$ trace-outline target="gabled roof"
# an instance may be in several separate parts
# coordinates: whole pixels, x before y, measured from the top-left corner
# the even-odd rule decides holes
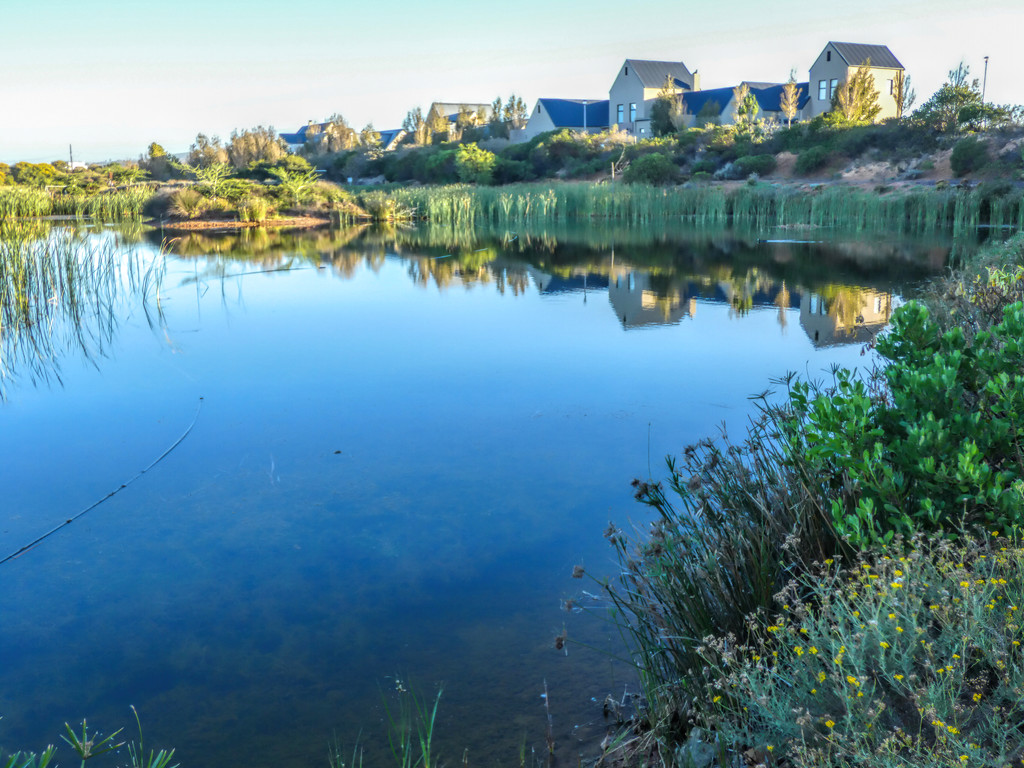
[[[392,149],[394,144],[406,135],[406,131],[400,128],[396,129],[384,130],[380,131],[381,143],[381,147],[386,150]]]
[[[781,100],[785,83],[755,83],[747,82],[750,91],[755,97],[762,112],[781,112]],[[799,95],[797,101],[797,109],[802,110],[810,100],[809,83],[795,83],[799,89]]]
[[[879,45],[848,43],[830,41],[829,44],[833,46],[849,66],[860,66],[869,60],[872,67],[899,69],[903,69],[903,65],[899,62],[887,46]]]
[[[716,102],[720,112],[726,108],[733,96],[733,88],[727,87],[721,88],[689,92],[682,95],[683,102],[688,112],[693,115],[697,115],[709,102]]]
[[[693,75],[682,62],[677,62],[642,60],[627,59],[625,63],[640,80],[644,88],[660,88],[664,83],[667,77],[672,77],[678,87],[688,89],[692,87]]]
[[[308,129],[316,127],[321,133],[329,123],[325,122],[321,123],[311,123],[301,127],[299,130],[293,133],[280,133],[279,135],[288,145],[303,144],[306,142]]]
[[[689,113],[694,115],[698,114],[706,104],[713,101],[717,103],[721,111],[725,110],[733,98],[734,88],[728,87],[685,93],[682,97]],[[761,112],[781,112],[781,99],[785,83],[772,83],[744,81],[757,101]],[[798,100],[797,110],[803,109],[810,99],[809,83],[803,82],[796,85],[800,89]]]
[[[609,100],[588,100],[545,98],[540,98],[538,103],[556,127],[563,128],[584,128],[584,107],[586,114],[585,126],[589,128],[603,128],[608,126],[609,116]]]

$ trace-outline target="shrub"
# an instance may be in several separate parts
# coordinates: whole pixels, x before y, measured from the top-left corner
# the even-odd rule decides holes
[[[807,174],[819,170],[828,164],[832,158],[832,154],[826,147],[818,146],[814,146],[803,151],[798,155],[794,167],[797,174]]]
[[[169,197],[169,212],[175,217],[193,219],[200,215],[207,207],[208,201],[200,192],[191,187],[175,190]]]
[[[691,174],[690,180],[696,182],[707,182],[712,180],[712,175],[705,171],[698,171]]]
[[[494,153],[481,149],[476,143],[462,144],[456,152],[454,161],[459,179],[466,183],[489,184],[492,178],[493,169],[496,159]]]
[[[974,136],[968,136],[961,140],[955,145],[950,157],[951,168],[956,176],[961,177],[980,169],[988,162],[988,152],[986,143]]]
[[[637,183],[654,185],[659,186],[674,183],[679,180],[679,170],[669,157],[659,153],[652,153],[638,158],[632,162],[623,175],[624,181],[631,184]]]
[[[739,168],[743,176],[748,176],[751,174],[756,174],[762,176],[772,173],[775,169],[777,164],[775,156],[768,154],[762,154],[758,155],[747,155],[739,158],[735,161],[735,165]]]
[[[259,197],[247,197],[238,204],[238,213],[240,221],[253,222],[263,222],[267,217],[270,207],[268,202],[265,198]]]
[[[726,744],[751,747],[770,759],[760,761],[806,768],[813,766],[1006,765],[1019,760],[1024,739],[1018,726],[1024,715],[1020,692],[1024,684],[1020,611],[1024,597],[1024,551],[1017,542],[998,539],[986,544],[967,540],[959,545],[917,537],[908,551],[897,548],[870,555],[841,571],[830,559],[787,587],[771,613],[758,618],[752,643],[738,645],[720,639],[703,647],[704,659],[716,673],[704,699],[704,720],[711,722]]]

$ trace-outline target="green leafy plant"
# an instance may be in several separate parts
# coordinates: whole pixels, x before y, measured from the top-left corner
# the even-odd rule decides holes
[[[986,143],[975,136],[969,136],[959,140],[954,147],[950,157],[950,166],[956,176],[960,177],[981,169],[988,161],[988,152]]]

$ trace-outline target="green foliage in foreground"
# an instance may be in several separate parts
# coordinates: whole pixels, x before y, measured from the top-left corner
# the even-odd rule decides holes
[[[641,676],[645,697],[643,725],[646,748],[670,764],[695,725],[723,732],[722,750],[784,745],[796,765],[912,765],[928,747],[957,762],[1011,756],[1024,745],[1021,731],[1008,732],[1002,718],[1024,714],[1006,710],[1022,696],[1020,665],[1016,611],[1024,597],[1024,553],[1017,549],[1006,573],[987,573],[997,556],[970,542],[977,530],[1015,535],[1024,517],[1024,238],[1018,236],[1000,250],[1001,263],[947,281],[931,310],[913,302],[900,309],[877,347],[889,364],[868,379],[838,368],[829,387],[792,380],[781,403],[762,395],[760,412],[741,441],[707,440],[684,450],[682,464],[670,458],[667,483],[637,482],[637,497],[658,513],[648,536],[631,541],[614,526],[607,532],[623,567],[616,582],[604,585]],[[859,555],[880,575],[874,592],[820,566]],[[845,657],[849,672],[812,668],[822,686],[797,684],[801,666]],[[764,649],[765,637],[787,628],[787,651]],[[917,563],[912,586],[900,556]],[[925,548],[922,536],[959,543]],[[888,654],[907,639],[923,645]],[[818,709],[795,697],[820,695]],[[888,628],[909,638],[878,634]]]
[[[700,721],[715,728],[724,743],[748,745],[767,762],[787,760],[795,768],[818,766],[1004,766],[1019,763],[1024,745],[1024,663],[1021,612],[1024,608],[1024,551],[1019,542],[1000,538],[955,545],[918,536],[908,546],[876,551],[842,569],[831,560],[816,565],[781,594],[771,613],[753,620],[750,641],[736,645],[721,638],[702,647],[701,654],[721,674],[709,684]]]
[[[85,768],[86,762],[109,753],[115,753],[120,747],[127,746],[129,760],[127,768],[177,768],[177,764],[171,765],[175,749],[145,752],[141,724],[138,714],[133,705],[131,709],[135,719],[139,734],[137,742],[121,742],[115,741],[123,729],[119,729],[101,738],[101,734],[96,731],[90,732],[84,719],[81,724],[81,734],[65,722],[65,734],[61,734],[61,739],[70,746],[80,760],[80,768]],[[0,766],[7,768],[47,768],[53,761],[56,750],[56,746],[50,745],[39,754],[31,752],[19,752],[4,756],[0,753]]]

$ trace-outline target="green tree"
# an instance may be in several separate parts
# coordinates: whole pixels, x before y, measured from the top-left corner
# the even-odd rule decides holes
[[[782,93],[780,97],[780,109],[787,121],[787,127],[791,127],[793,118],[795,117],[799,107],[799,101],[801,93],[801,89],[797,86],[796,80],[795,71],[791,71],[790,77],[788,81],[783,87]]]
[[[212,196],[216,197],[219,189],[223,182],[232,175],[232,166],[228,163],[213,163],[205,167],[199,166],[189,167],[188,170],[192,173],[196,180],[208,187]]]
[[[228,158],[233,166],[239,170],[261,162],[273,164],[282,158],[287,152],[286,146],[272,127],[256,126],[258,127],[233,132],[226,148]]]
[[[293,171],[280,167],[273,167],[267,171],[278,180],[280,188],[291,201],[293,205],[299,205],[307,199],[318,176],[316,170],[302,171]]]
[[[517,96],[513,93],[506,102],[501,112],[502,119],[511,128],[516,129],[520,129],[524,127],[529,117],[529,111],[525,103],[522,98]]]
[[[187,159],[187,164],[194,167],[204,167],[217,163],[225,163],[229,161],[229,156],[227,151],[223,146],[218,136],[210,138],[200,132],[191,146]]]
[[[866,60],[863,66],[856,68],[852,76],[839,84],[833,97],[831,111],[826,119],[832,124],[841,125],[872,123],[881,111],[878,92],[875,86],[875,80],[869,69],[871,60]]]
[[[651,109],[651,129],[655,136],[669,135],[677,132],[683,127],[683,118],[685,114],[685,106],[674,80],[671,76],[667,76]]]
[[[760,110],[760,106],[756,98],[750,91],[749,87],[745,82],[733,89],[734,111],[734,121],[738,135],[752,135],[757,125],[757,116]]]
[[[983,101],[979,81],[969,78],[970,70],[962,61],[956,69],[949,72],[948,79],[931,98],[913,114],[915,120],[937,131],[951,133],[967,130],[980,130],[991,127],[997,127],[1018,123],[1021,118],[1021,108],[1008,105],[998,106]]]
[[[14,183],[14,181],[10,174],[10,166],[4,163],[0,163],[0,186],[9,185]]]
[[[381,144],[381,136],[380,132],[376,131],[371,121],[360,131],[359,138],[359,144],[369,152],[373,152],[379,149]]]
[[[443,140],[449,137],[450,122],[449,117],[437,109],[433,109],[428,116],[428,128],[430,136],[438,140]]]
[[[429,142],[430,133],[420,107],[418,106],[408,112],[403,122],[403,129],[412,137],[416,145],[423,146]]]
[[[459,146],[455,156],[455,164],[459,179],[464,182],[483,184],[491,183],[493,170],[496,160],[495,154],[480,148],[475,142]]]

